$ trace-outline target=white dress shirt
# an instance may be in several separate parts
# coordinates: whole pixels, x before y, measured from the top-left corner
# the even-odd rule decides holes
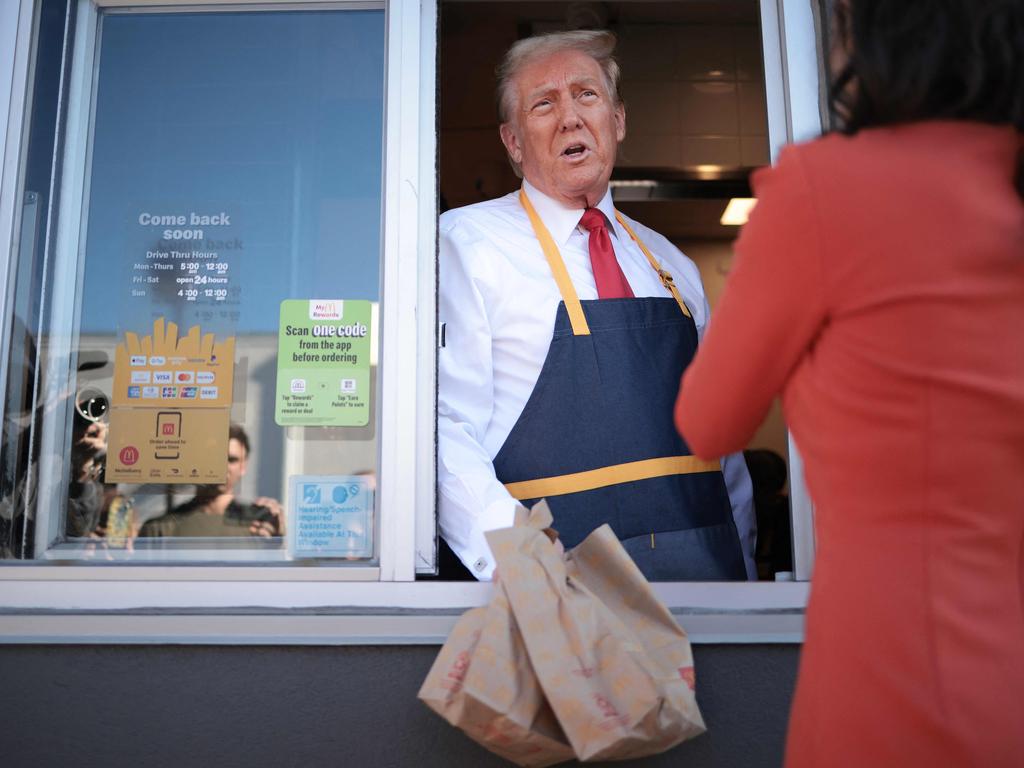
[[[557,308],[562,298],[527,215],[515,194],[445,212],[440,219],[439,315],[445,326],[445,343],[438,357],[438,443],[439,524],[443,535],[455,553],[478,579],[490,579],[495,565],[483,532],[512,525],[517,503],[496,477],[492,462],[512,430],[532,392],[549,349]],[[580,300],[598,299],[589,254],[589,234],[578,225],[584,209],[567,209],[523,180],[523,188],[558,247]],[[709,313],[697,266],[662,236],[627,217],[634,232],[673,277],[702,337]],[[672,297],[641,251],[617,221],[609,190],[597,206],[610,221],[609,232],[618,261],[636,297]],[[753,557],[756,530],[750,479],[741,453],[724,458],[723,469],[749,577],[756,578]]]

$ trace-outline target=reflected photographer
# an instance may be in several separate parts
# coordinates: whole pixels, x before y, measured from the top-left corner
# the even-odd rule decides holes
[[[97,389],[83,388],[76,394],[71,454],[72,476],[76,482],[84,482],[88,480],[98,480],[102,482],[106,456],[108,427],[107,416],[109,405],[106,395]]]
[[[252,536],[264,538],[282,537],[285,532],[285,517],[280,502],[270,497],[259,497],[250,502],[239,499],[236,495],[237,488],[246,473],[250,454],[250,441],[244,429],[233,423],[229,430],[226,479],[223,484],[197,485],[195,496],[163,516],[147,521],[138,533],[140,538],[191,537],[229,537]]]
[[[8,415],[3,424],[3,459],[5,492],[0,501],[0,558],[28,559],[34,557],[35,535],[34,517],[39,487],[39,464],[44,461],[52,467],[66,466],[62,473],[68,479],[63,530],[67,538],[93,537],[99,525],[104,505],[103,470],[107,445],[107,396],[94,387],[80,386],[32,410]],[[69,454],[65,462],[60,456],[39,456],[39,442],[33,443],[29,438],[33,423],[39,425],[47,413],[55,412],[64,407],[70,407],[73,413]],[[23,387],[34,383],[35,342],[28,330],[16,335],[15,351],[27,364],[23,377]],[[79,356],[78,374],[103,368],[107,363],[106,355],[84,353]]]

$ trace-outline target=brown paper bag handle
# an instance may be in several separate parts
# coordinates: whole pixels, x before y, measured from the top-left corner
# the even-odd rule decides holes
[[[542,499],[531,508],[521,505],[517,506],[513,525],[529,527],[544,531],[553,542],[557,537],[557,533],[551,529],[553,517],[546,500]]]

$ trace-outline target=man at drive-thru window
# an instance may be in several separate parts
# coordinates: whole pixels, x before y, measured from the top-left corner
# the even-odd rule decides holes
[[[498,97],[501,139],[523,183],[521,189],[504,197],[445,212],[440,221],[440,315],[447,331],[439,359],[439,498],[443,564],[482,579],[492,578],[494,566],[483,532],[512,525],[516,505],[546,498],[564,546],[572,547],[598,526],[608,522],[647,577],[659,580],[724,580],[753,578],[754,522],[749,475],[739,453],[719,461],[699,461],[674,430],[672,414],[681,374],[693,356],[709,314],[697,267],[664,237],[615,211],[608,186],[618,147],[625,135],[625,110],[618,93],[619,68],[612,56],[615,38],[607,32],[579,31],[532,37],[513,44],[499,69]]]

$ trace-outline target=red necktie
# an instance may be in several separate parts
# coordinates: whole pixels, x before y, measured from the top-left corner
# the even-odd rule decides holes
[[[596,208],[587,208],[579,223],[589,231],[589,252],[599,299],[616,298],[633,298],[634,295],[616,259],[608,231],[604,214]]]

